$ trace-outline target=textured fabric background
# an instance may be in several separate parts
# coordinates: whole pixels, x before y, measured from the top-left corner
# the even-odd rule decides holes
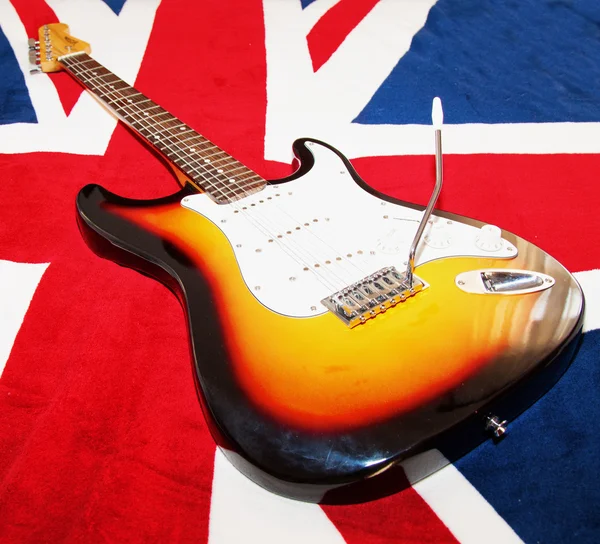
[[[0,467],[0,542],[316,542],[333,543],[448,542],[597,542],[600,538],[598,474],[600,470],[599,401],[600,208],[600,9],[595,1],[333,0],[194,1],[187,0],[0,0]],[[349,156],[363,178],[376,188],[409,201],[426,202],[434,182],[432,132],[429,123],[431,97],[440,95],[445,105],[445,184],[439,207],[492,223],[517,233],[557,257],[580,280],[587,297],[586,334],[574,363],[556,387],[510,426],[510,434],[498,444],[487,443],[425,481],[391,497],[361,505],[324,507],[294,502],[264,492],[235,471],[216,450],[203,419],[193,385],[183,312],[173,295],[156,282],[94,256],[81,239],[75,221],[74,197],[82,186],[93,181],[127,197],[151,198],[173,193],[178,186],[166,168],[64,73],[29,76],[26,42],[42,24],[59,21],[70,24],[72,34],[92,44],[93,57],[265,177],[274,178],[291,173],[291,142],[306,135],[327,140]]]

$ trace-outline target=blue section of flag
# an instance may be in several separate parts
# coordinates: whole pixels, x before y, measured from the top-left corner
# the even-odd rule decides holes
[[[299,0],[301,1],[302,9],[304,9],[309,5],[316,1],[317,0]]]
[[[415,35],[409,50],[355,121],[364,124],[430,124],[431,99],[437,95],[443,99],[446,123],[524,123],[529,122],[600,121],[600,4],[595,0],[440,0],[431,10],[424,27]]]
[[[3,67],[2,74],[0,78],[0,124],[25,123],[36,123],[37,119],[35,111],[31,102],[25,82],[23,74],[18,64],[11,46],[8,40],[0,28],[0,59],[3,59],[2,63]],[[28,51],[24,51],[25,56]]]
[[[115,14],[119,15],[123,7],[127,0],[103,0],[105,4],[107,4]]]
[[[456,463],[459,469],[525,542],[543,542],[547,544],[570,542],[596,542],[600,533],[600,518],[597,509],[589,506],[600,505],[600,442],[597,423],[600,419],[600,367],[599,363],[600,343],[600,330],[586,333],[576,359],[557,385],[532,407],[511,424],[505,438],[496,445],[489,441]]]

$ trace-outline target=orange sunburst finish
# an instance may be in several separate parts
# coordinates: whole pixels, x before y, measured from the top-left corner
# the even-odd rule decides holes
[[[115,208],[111,211],[174,244],[187,255],[202,272],[210,283],[237,381],[252,401],[271,417],[283,423],[308,430],[330,431],[354,428],[385,419],[420,406],[458,385],[510,348],[511,331],[519,330],[526,323],[538,293],[524,297],[474,295],[465,293],[453,285],[457,273],[483,267],[519,266],[518,259],[508,260],[457,258],[438,260],[420,266],[416,272],[431,288],[363,325],[350,329],[331,313],[303,319],[281,316],[264,307],[246,287],[232,249],[226,237],[211,221],[174,203],[149,209]]]

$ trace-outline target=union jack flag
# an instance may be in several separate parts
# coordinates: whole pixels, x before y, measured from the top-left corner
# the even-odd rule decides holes
[[[0,515],[0,538],[3,542],[114,541],[383,543],[392,542],[598,542],[600,447],[595,422],[600,420],[598,355],[600,350],[600,254],[598,250],[600,194],[600,9],[595,1],[333,0],[192,1],[185,0],[0,0]],[[75,219],[74,199],[80,187],[94,181],[125,197],[155,198],[176,189],[169,172],[66,73],[29,75],[27,41],[43,23],[67,22],[73,35],[91,43],[95,59],[268,179],[291,173],[291,142],[304,135],[325,140],[346,154],[368,184],[405,200],[425,203],[433,186],[432,133],[429,120],[431,99],[439,95],[444,103],[445,184],[439,207],[501,226],[542,247],[575,273],[587,297],[584,340],[570,369],[548,394],[510,425],[509,435],[498,443],[488,443],[400,493],[367,504],[323,507],[284,499],[262,490],[238,473],[218,453],[203,420],[191,377],[184,317],[174,297],[158,283],[94,256],[80,238]],[[444,463],[443,453],[430,451],[431,463]]]

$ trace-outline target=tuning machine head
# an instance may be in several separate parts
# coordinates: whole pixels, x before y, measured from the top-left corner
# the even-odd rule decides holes
[[[39,41],[32,38],[31,37],[28,41],[29,52],[30,74],[34,74],[38,73],[42,71],[40,64],[40,46]]]
[[[30,67],[30,73],[44,72],[47,73],[59,71],[63,69],[59,59],[63,56],[79,52],[91,53],[91,48],[89,44],[75,38],[69,34],[69,28],[66,24],[60,23],[52,23],[40,27],[38,31],[38,40],[32,39],[28,39]]]

